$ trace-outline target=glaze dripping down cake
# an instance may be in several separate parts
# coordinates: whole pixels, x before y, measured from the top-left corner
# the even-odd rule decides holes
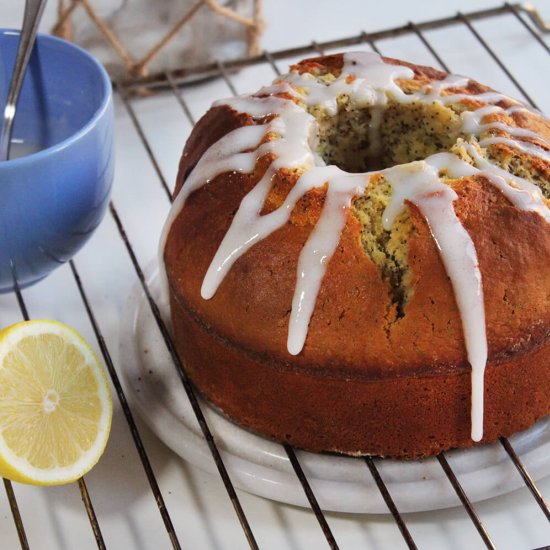
[[[258,433],[308,450],[412,458],[431,455],[450,448],[467,447],[526,429],[550,411],[550,122],[537,111],[469,79],[365,52],[308,59],[259,92],[217,102],[196,125],[183,152],[172,207],[161,241],[176,346],[190,377],[206,398],[235,422]]]

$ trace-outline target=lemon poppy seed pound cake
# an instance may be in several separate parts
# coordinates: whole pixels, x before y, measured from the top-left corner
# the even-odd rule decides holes
[[[370,53],[349,53],[306,60],[259,92],[215,103],[194,128],[182,156],[171,210],[161,240],[175,342],[186,370],[201,393],[234,422],[263,435],[307,450],[413,459],[496,439],[526,429],[550,411],[550,123],[539,112],[470,79]]]

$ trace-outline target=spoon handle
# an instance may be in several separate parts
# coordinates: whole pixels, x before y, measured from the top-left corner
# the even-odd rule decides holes
[[[23,22],[18,49],[10,86],[4,111],[2,129],[0,135],[0,161],[8,159],[13,122],[15,117],[16,107],[26,69],[34,44],[36,35],[43,10],[46,4],[47,0],[26,0]]]

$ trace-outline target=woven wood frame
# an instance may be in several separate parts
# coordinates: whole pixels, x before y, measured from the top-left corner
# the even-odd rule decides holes
[[[262,10],[261,0],[254,0],[254,14],[252,18],[245,17],[228,7],[220,5],[216,0],[199,0],[189,9],[182,16],[168,32],[140,59],[135,59],[128,51],[120,40],[104,20],[100,18],[89,0],[58,0],[58,19],[52,30],[53,34],[67,40],[73,40],[71,16],[76,8],[80,6],[96,26],[112,49],[126,66],[128,76],[133,77],[147,76],[149,65],[185,26],[189,25],[198,11],[203,7],[209,8],[212,12],[242,24],[247,30],[247,52],[249,56],[260,54],[260,38],[264,26],[261,14]]]

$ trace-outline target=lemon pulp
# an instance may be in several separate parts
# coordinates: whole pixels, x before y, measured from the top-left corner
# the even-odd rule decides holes
[[[64,483],[78,479],[98,461],[105,447],[111,426],[112,406],[109,388],[103,369],[92,349],[76,331],[56,321],[30,321],[14,325],[0,332],[0,475],[16,481],[44,485]]]

